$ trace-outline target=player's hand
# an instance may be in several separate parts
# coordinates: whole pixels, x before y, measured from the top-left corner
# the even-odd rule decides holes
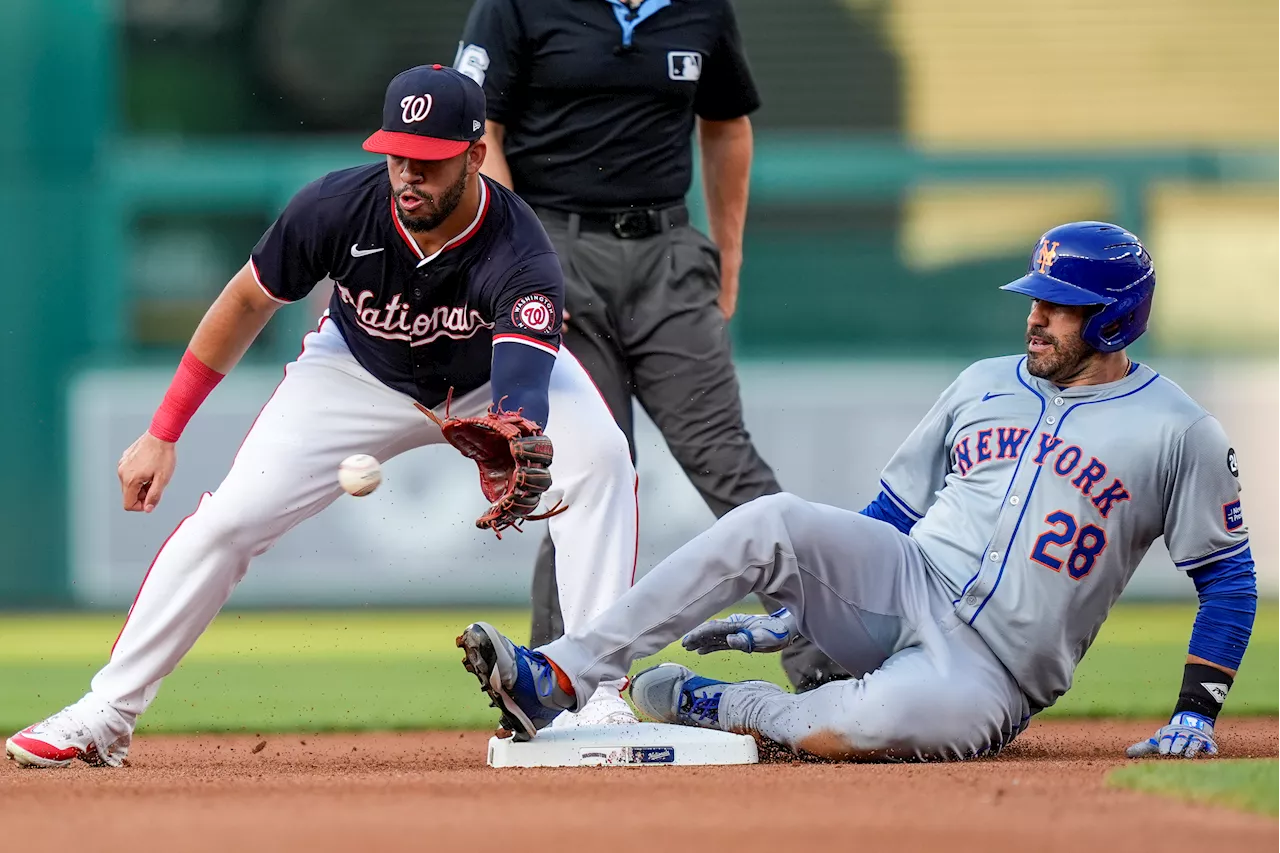
[[[1219,752],[1213,737],[1213,724],[1207,718],[1193,712],[1183,712],[1174,715],[1169,724],[1161,728],[1150,738],[1130,746],[1126,751],[1128,757],[1137,758],[1155,755],[1171,757],[1179,756],[1190,759],[1200,756],[1214,756]]]
[[[729,650],[748,652],[776,652],[788,646],[798,638],[799,634],[795,618],[785,607],[769,615],[751,614],[734,614],[722,620],[710,620],[698,626],[682,638],[683,647],[701,654]]]
[[[146,432],[123,452],[117,471],[122,490],[123,504],[126,511],[135,511],[151,512],[159,502],[165,488],[171,480],[176,464],[176,444],[164,441]]]

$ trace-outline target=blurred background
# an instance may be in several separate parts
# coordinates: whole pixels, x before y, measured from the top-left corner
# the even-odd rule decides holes
[[[1263,591],[1274,597],[1277,585],[1277,266],[1277,4],[1271,0],[1210,4],[1192,0],[1042,2],[1038,0],[735,0],[744,42],[762,94],[740,309],[732,327],[750,430],[789,491],[856,509],[876,494],[879,468],[953,375],[970,360],[1019,350],[1027,302],[994,288],[1021,274],[1036,238],[1054,224],[1087,217],[1115,221],[1146,239],[1160,271],[1153,330],[1134,350],[1220,416],[1239,450],[1245,505]],[[0,4],[0,247],[10,308],[0,316],[0,441],[0,607],[127,608],[157,546],[225,472],[242,436],[328,297],[284,309],[188,428],[165,503],[150,517],[122,512],[114,470],[119,454],[147,425],[189,336],[208,305],[297,187],[327,171],[370,160],[358,143],[378,122],[385,81],[411,64],[452,62],[470,0],[6,0]],[[448,449],[422,450],[388,463],[385,488],[361,501],[345,498],[256,561],[233,606],[525,603],[539,527],[497,543],[471,526],[482,505],[472,465]],[[647,421],[641,431],[642,572],[712,521]],[[1133,597],[1194,596],[1157,545],[1137,575]],[[821,416],[821,434],[803,425]]]

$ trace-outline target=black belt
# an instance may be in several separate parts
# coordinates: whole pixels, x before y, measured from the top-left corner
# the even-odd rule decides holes
[[[592,212],[576,213],[549,208],[534,208],[537,214],[542,220],[555,221],[570,226],[573,217],[578,217],[578,230],[583,231],[610,233],[621,239],[637,239],[660,234],[669,229],[689,225],[689,214],[686,206],[682,204],[664,208],[637,209],[616,213],[600,213]]]

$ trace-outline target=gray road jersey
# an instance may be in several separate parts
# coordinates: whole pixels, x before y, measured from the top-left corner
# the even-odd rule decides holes
[[[1070,687],[1074,670],[1151,543],[1162,534],[1176,567],[1186,571],[1241,552],[1248,544],[1240,503],[1235,455],[1220,424],[1176,385],[1143,364],[1115,383],[1062,389],[1027,374],[1024,356],[980,360],[956,379],[890,460],[883,473],[882,488],[916,523],[911,533],[953,594],[957,613],[976,629],[1018,681],[1036,709],[1049,706]]]

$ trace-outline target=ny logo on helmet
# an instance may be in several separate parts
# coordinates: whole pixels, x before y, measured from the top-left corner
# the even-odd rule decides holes
[[[1035,262],[1039,267],[1038,271],[1043,274],[1048,272],[1056,260],[1056,249],[1060,244],[1059,240],[1051,243],[1046,239],[1042,239]]]

